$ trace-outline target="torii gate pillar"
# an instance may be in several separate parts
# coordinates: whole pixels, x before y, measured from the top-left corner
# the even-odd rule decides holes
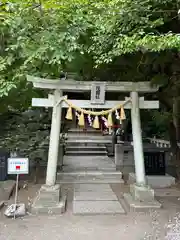
[[[59,142],[61,123],[61,117],[62,109],[61,102],[58,102],[62,96],[62,91],[60,90],[55,90],[54,93],[54,100],[52,112],[52,120],[51,125],[50,140],[49,145],[48,162],[47,166],[46,183],[47,186],[51,186],[55,185],[56,181],[57,167],[58,156],[59,150]]]
[[[124,197],[132,210],[136,209],[140,209],[145,210],[143,209],[160,208],[161,204],[157,201],[155,200],[154,195],[154,189],[147,185],[146,180],[145,172],[144,159],[143,145],[142,140],[141,123],[140,118],[139,99],[138,92],[134,91],[131,94],[132,107],[131,108],[131,119],[132,125],[133,141],[134,157],[135,167],[136,183],[131,185],[130,186],[130,194],[124,194]]]
[[[143,147],[142,138],[141,125],[140,116],[139,101],[138,92],[131,92],[132,107],[131,108],[131,115],[132,129],[133,141],[134,157],[135,165],[136,183],[139,185],[146,185],[145,169],[144,162],[144,158]]]

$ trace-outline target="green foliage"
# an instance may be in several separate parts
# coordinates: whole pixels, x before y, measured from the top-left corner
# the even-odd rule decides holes
[[[0,52],[0,97],[7,96],[12,89],[21,86],[22,82],[26,81],[25,74],[31,74],[46,77],[58,78],[61,70],[79,54],[83,55],[82,44],[79,42],[81,37],[86,31],[88,22],[87,20],[87,16],[82,16],[82,10],[76,7],[74,12],[73,3],[61,1],[61,5],[57,5],[55,1],[42,1],[42,4],[37,4],[33,1],[23,2],[25,1],[13,1],[12,5],[7,4],[2,7],[1,15],[2,21],[0,22],[1,36],[0,41],[1,45]]]
[[[17,151],[19,155],[23,157],[28,156],[33,161],[35,157],[39,157],[43,159],[47,159],[47,155],[49,143],[50,118],[47,112],[39,111],[28,111],[21,114],[13,113],[8,113],[1,115],[0,122],[0,147],[8,150],[12,152]]]
[[[168,124],[171,117],[171,114],[169,112],[163,111],[154,111],[150,113],[150,118],[148,119],[148,123],[150,130],[152,134],[152,136],[155,136],[164,139],[169,139],[168,134]]]
[[[0,85],[1,111],[5,111],[10,108],[23,110],[29,106],[31,97],[44,93],[35,91],[26,82],[26,74],[30,74],[47,78],[58,78],[61,71],[75,72],[82,80],[98,79],[96,80],[150,81],[154,84],[161,84],[161,94],[158,98],[164,101],[165,105],[172,108],[173,100],[180,95],[179,60],[178,52],[180,48],[180,37],[178,33],[180,26],[178,15],[178,6],[176,1],[172,0],[103,0],[96,1],[89,0],[66,0],[57,1],[53,0],[29,1],[12,0],[11,4],[1,4],[0,12]],[[5,3],[8,1],[0,1]]]
[[[99,1],[97,2],[84,0],[68,1],[18,1],[13,0],[10,4],[1,5],[1,18],[0,27],[1,31],[0,82],[0,97],[5,96],[14,88],[18,86],[20,82],[25,81],[25,74],[30,74],[55,78],[59,77],[59,71],[73,68],[73,64],[80,60],[84,61],[79,63],[87,67],[87,58],[90,64],[87,70],[92,71],[93,67],[102,67],[103,64],[111,63],[116,58],[125,54],[131,54],[139,51],[144,52],[154,51],[158,52],[170,49],[180,49],[180,36],[174,32],[169,32],[173,29],[165,26],[170,22],[174,25],[178,17],[178,11],[176,2],[167,0],[162,1],[152,0],[113,0]]]
[[[177,6],[175,1],[149,1],[146,0],[142,1],[112,1],[106,4],[106,7],[102,8],[100,13],[95,18],[95,29],[92,37],[93,43],[90,49],[94,52],[97,65],[106,62],[112,62],[114,57],[129,53],[133,53],[139,51],[147,52],[148,51],[160,51],[174,48],[179,49],[180,45],[180,39],[177,33],[170,33],[171,29],[166,28],[166,31],[161,30],[165,24],[173,19],[177,19],[178,15],[177,10]]]

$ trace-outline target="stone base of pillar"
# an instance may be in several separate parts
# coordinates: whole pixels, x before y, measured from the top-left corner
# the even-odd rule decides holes
[[[154,190],[149,186],[139,186],[135,184],[131,184],[133,185],[130,185],[130,192],[129,194],[127,193],[124,194],[124,198],[127,204],[130,209],[130,211],[144,211],[152,209],[157,209],[161,208],[161,204],[154,198]]]
[[[130,185],[130,192],[136,202],[137,201],[146,202],[153,201],[154,199],[154,190],[149,187],[151,186],[146,185],[148,186],[139,186],[135,184],[131,184],[133,185]]]
[[[60,185],[51,186],[43,185],[42,186],[39,191],[38,194],[34,200],[34,201],[31,207],[31,213],[34,214],[61,214],[65,212],[66,208],[66,196],[61,196]]]

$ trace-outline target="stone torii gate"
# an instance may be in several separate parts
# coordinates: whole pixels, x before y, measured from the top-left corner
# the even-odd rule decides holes
[[[131,194],[135,201],[152,201],[154,198],[154,191],[150,187],[146,185],[146,181],[143,148],[140,115],[140,109],[159,109],[159,101],[145,101],[143,97],[139,97],[139,94],[156,92],[159,88],[151,87],[149,82],[135,82],[137,83],[129,82],[86,82],[70,80],[50,80],[31,76],[27,76],[27,80],[33,83],[33,86],[36,88],[53,90],[54,94],[49,94],[47,98],[32,98],[32,106],[41,107],[52,107],[52,118],[50,138],[48,159],[46,179],[46,185],[42,188],[48,190],[49,189],[53,189],[56,184],[56,176],[60,133],[62,108],[68,108],[68,104],[63,101],[63,92],[86,92],[91,91],[91,100],[70,100],[73,104],[79,107],[89,109],[93,108],[98,109],[109,109],[119,104],[123,104],[123,101],[105,101],[105,92],[130,92],[129,101],[124,107],[126,109],[131,109],[131,115],[133,140],[134,156],[135,166],[136,184],[131,186]],[[92,90],[98,86],[100,97],[95,100],[95,92]],[[127,201],[130,203],[129,195]],[[128,97],[124,100],[127,101]]]

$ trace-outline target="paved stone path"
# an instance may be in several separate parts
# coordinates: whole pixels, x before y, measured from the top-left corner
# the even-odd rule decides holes
[[[73,213],[76,214],[85,215],[90,214],[113,214],[126,213],[118,200],[118,199],[114,192],[112,190],[109,184],[75,184],[74,188],[73,209]]]
[[[68,193],[68,201],[67,212],[61,216],[57,216],[48,215],[35,217],[30,215],[22,219],[11,220],[4,217],[2,212],[0,215],[0,240],[79,240],[97,240],[101,239],[106,240],[110,239],[115,240],[165,240],[165,236],[167,229],[166,225],[170,219],[174,219],[171,223],[176,224],[177,220],[174,218],[177,212],[180,212],[180,200],[176,197],[160,197],[159,201],[163,204],[163,208],[157,211],[145,213],[130,213],[118,215],[83,216],[73,215],[72,210],[73,190],[74,188],[72,184],[64,186],[64,191]],[[22,188],[19,193],[19,202],[25,202],[28,206],[28,196],[32,198],[41,185],[37,185],[29,186],[28,190]],[[110,185],[120,200],[122,196],[122,191],[124,192],[128,191],[128,186],[119,186],[119,184]],[[179,240],[179,238],[172,238],[172,232],[170,231],[170,237],[166,240]],[[14,199],[12,199],[12,203],[14,203]],[[173,226],[175,230],[177,229]]]

